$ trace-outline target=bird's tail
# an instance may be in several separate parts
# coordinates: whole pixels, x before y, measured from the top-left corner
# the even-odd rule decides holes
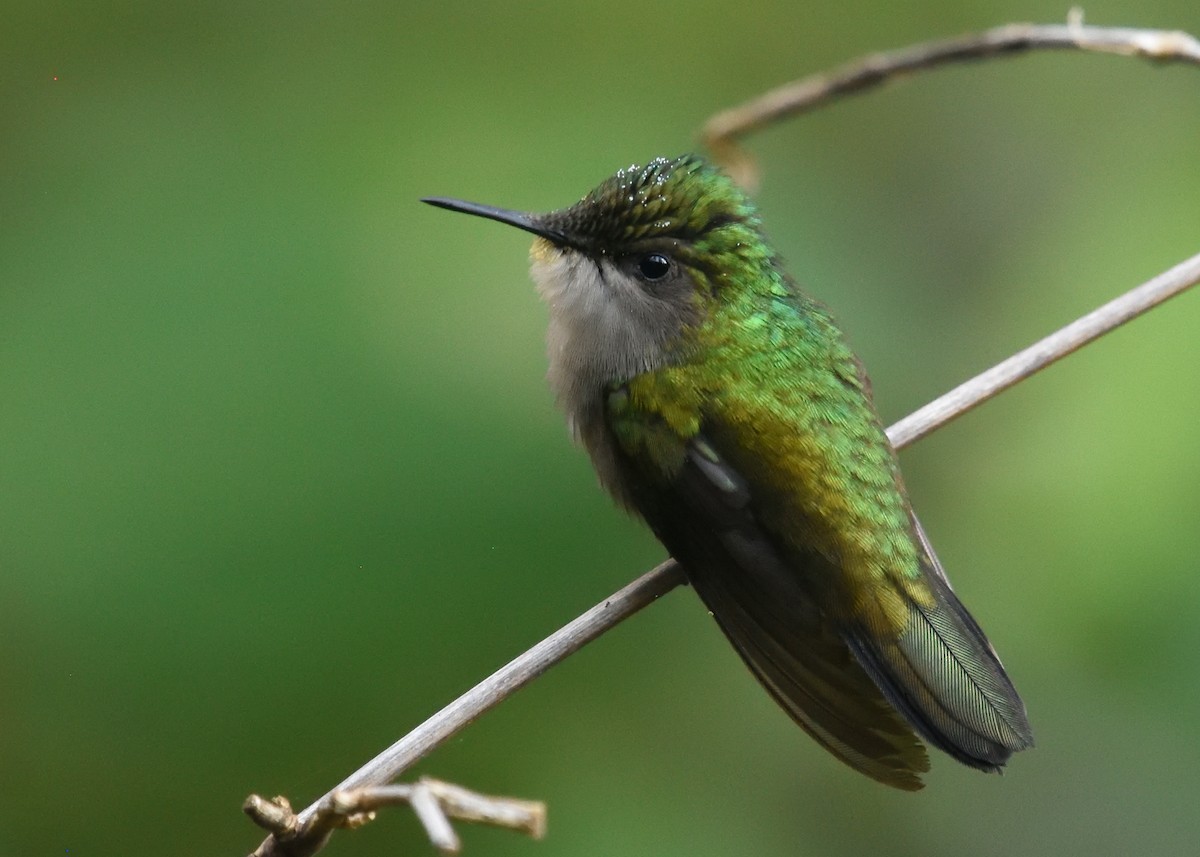
[[[852,626],[843,629],[843,637],[854,655],[888,700],[925,740],[967,765],[989,771],[999,770],[1014,752],[1033,746],[1033,737],[1023,703],[981,628],[955,595],[918,521],[912,519],[927,560],[923,565],[932,598],[928,601],[907,598],[909,620],[900,636],[891,638],[868,634]]]

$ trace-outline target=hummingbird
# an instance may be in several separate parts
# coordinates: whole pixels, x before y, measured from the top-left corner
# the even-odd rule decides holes
[[[428,204],[506,223],[533,235],[531,276],[549,309],[548,380],[575,440],[587,450],[602,485],[620,505],[644,520],[667,549],[752,673],[788,715],[834,756],[880,783],[906,790],[918,790],[929,767],[926,742],[972,768],[994,772],[1033,741],[1024,705],[982,629],[959,600],[912,509],[895,454],[875,408],[869,378],[828,309],[794,284],[768,240],[755,205],[727,176],[698,156],[688,155],[622,168],[572,206],[539,215],[446,198],[425,198]]]

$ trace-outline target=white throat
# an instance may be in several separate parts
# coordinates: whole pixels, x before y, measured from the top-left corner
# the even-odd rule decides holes
[[[588,443],[592,421],[601,417],[600,406],[606,386],[661,367],[666,361],[664,345],[679,329],[678,311],[668,303],[647,295],[642,286],[605,256],[595,260],[578,251],[557,247],[539,238],[531,252],[531,275],[543,300],[549,305],[548,351],[549,363],[548,380],[559,404],[565,412],[573,436]]]

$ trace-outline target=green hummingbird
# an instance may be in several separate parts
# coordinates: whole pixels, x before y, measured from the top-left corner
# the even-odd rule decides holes
[[[586,448],[601,482],[619,504],[643,518],[674,558],[750,670],[791,717],[834,756],[882,784],[916,790],[930,763],[920,738],[973,768],[998,772],[1014,752],[1033,746],[1025,708],[983,631],[959,601],[911,508],[896,457],[875,409],[868,377],[827,308],[798,289],[765,236],[756,207],[726,175],[691,155],[621,169],[574,205],[545,214],[530,214],[446,198],[425,198],[429,204],[506,223],[537,235],[531,250],[532,277],[549,308],[549,381],[576,440]]]

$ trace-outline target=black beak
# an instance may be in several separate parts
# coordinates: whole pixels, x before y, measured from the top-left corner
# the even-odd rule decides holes
[[[570,243],[562,233],[546,226],[539,215],[499,208],[461,200],[448,198],[431,197],[420,200],[434,206],[490,219],[507,224],[547,239],[561,246]]]

